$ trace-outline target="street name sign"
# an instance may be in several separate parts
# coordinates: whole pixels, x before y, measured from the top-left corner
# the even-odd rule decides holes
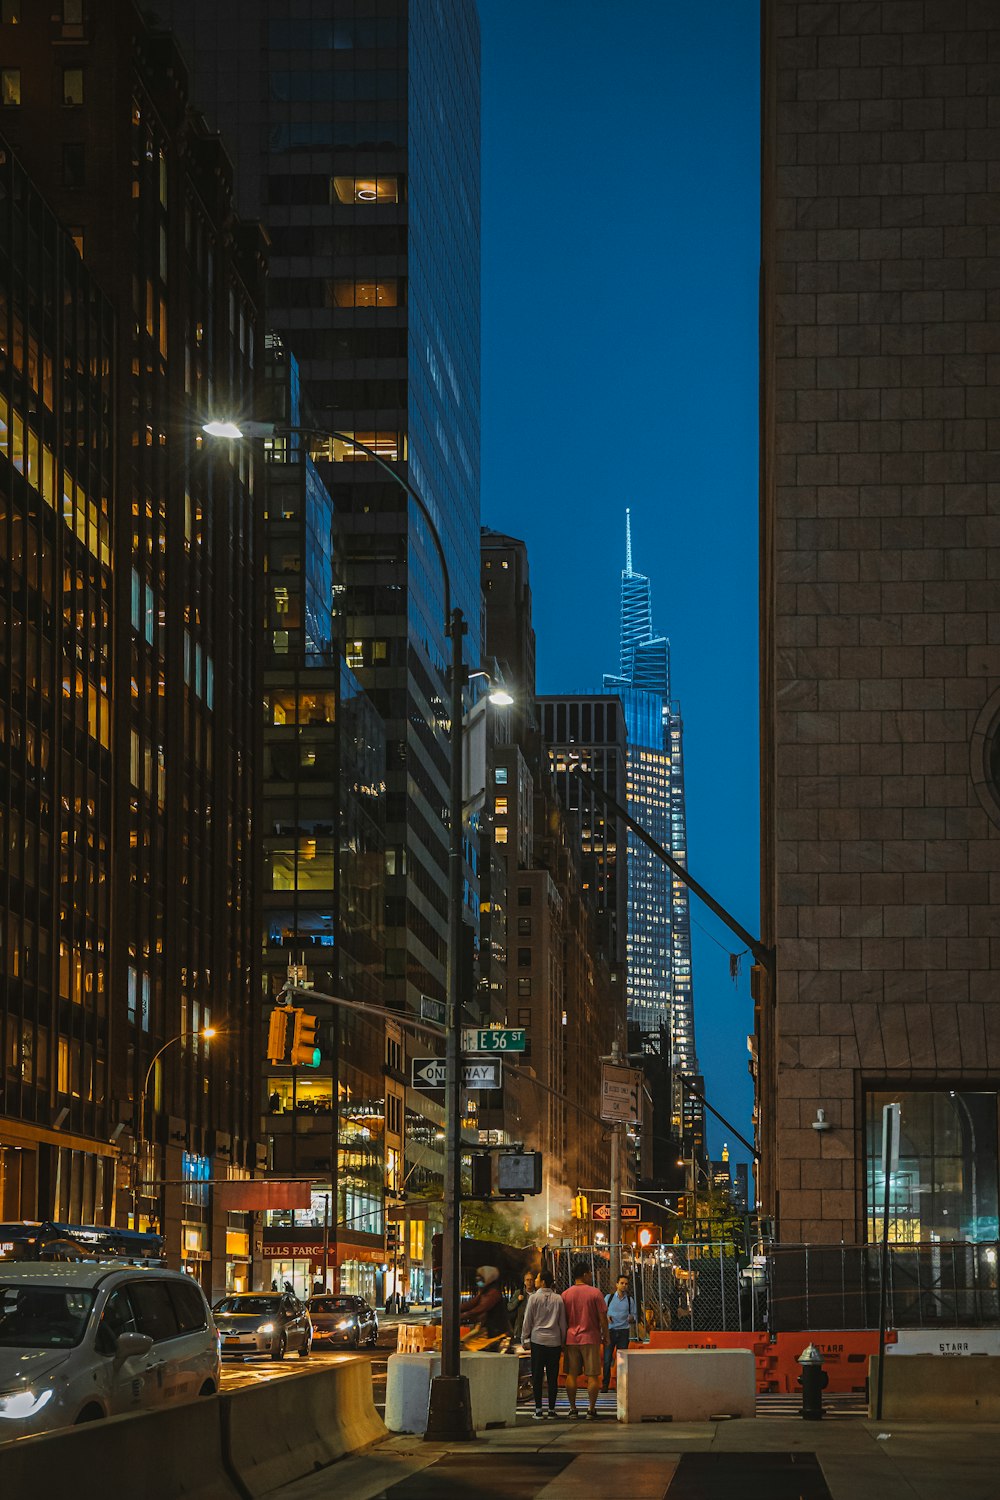
[[[477,1062],[466,1060],[462,1068],[462,1088],[468,1090],[490,1090],[500,1088],[502,1080],[502,1061],[498,1058]],[[434,1058],[413,1058],[411,1062],[411,1083],[414,1088],[426,1090],[443,1090],[446,1082],[446,1064],[444,1059]]]
[[[618,1064],[604,1062],[602,1068],[601,1118],[606,1121],[618,1123],[641,1123],[641,1113],[642,1071]]]
[[[477,1029],[468,1028],[462,1030],[462,1051],[468,1053],[499,1052],[524,1052],[526,1048],[526,1033],[524,1029],[501,1029],[497,1028]]]
[[[433,997],[421,994],[420,999],[420,1013],[421,1019],[443,1026],[446,1024],[446,1003]]]
[[[620,1216],[622,1221],[639,1221],[641,1217],[640,1204],[624,1204],[620,1205]],[[611,1205],[607,1202],[593,1204],[591,1216],[593,1220],[601,1222],[609,1221],[611,1217]]]

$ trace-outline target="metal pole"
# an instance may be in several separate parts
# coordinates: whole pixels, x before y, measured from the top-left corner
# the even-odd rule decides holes
[[[617,1121],[612,1125],[611,1134],[610,1194],[610,1215],[609,1226],[610,1248],[610,1272],[612,1286],[620,1273],[621,1227],[621,1124]],[[621,1063],[620,1045],[616,1039],[612,1048],[612,1059],[615,1064]]]
[[[885,1355],[886,1305],[889,1260],[888,1238],[891,1183],[895,1162],[898,1157],[898,1132],[899,1104],[890,1104],[883,1107],[883,1149],[884,1195],[880,1265],[879,1330],[879,1361],[876,1404],[876,1421],[882,1421]]]
[[[324,1229],[322,1271],[323,1288],[325,1292],[328,1288],[329,1246],[330,1232],[330,1195],[326,1194],[324,1198]]]
[[[468,1381],[460,1370],[461,1134],[460,1112],[462,1084],[460,967],[464,881],[463,877],[462,758],[464,665],[463,638],[467,628],[461,609],[454,609],[449,616],[448,631],[452,647],[451,680],[449,902],[449,929],[445,1068],[445,1165],[443,1191],[444,1217],[442,1239],[442,1337],[441,1374],[432,1381],[425,1439],[432,1441],[474,1439]]]

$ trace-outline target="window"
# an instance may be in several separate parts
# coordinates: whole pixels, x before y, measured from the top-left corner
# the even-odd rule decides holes
[[[505,767],[496,767],[494,774],[494,778],[497,785],[506,785],[508,782],[508,769]]]
[[[207,1323],[206,1306],[204,1298],[193,1282],[168,1282],[167,1287],[180,1332],[184,1333],[204,1328]]]
[[[496,843],[500,845],[506,845],[508,842],[509,829],[504,825],[498,825],[494,831],[494,838]]]
[[[154,1343],[175,1337],[179,1330],[173,1304],[164,1281],[152,1280],[144,1282],[133,1282],[128,1284],[129,1299],[134,1311],[137,1330],[153,1339]]]
[[[519,977],[517,981],[517,992],[519,998],[530,998],[532,991],[532,981],[530,977]],[[523,1020],[519,1020],[519,1025],[524,1025]],[[522,1011],[518,1014],[522,1016],[526,1013]],[[528,1014],[530,1018],[530,1012]]]
[[[82,188],[85,184],[85,149],[83,143],[75,142],[68,142],[63,144],[62,151],[62,186],[69,189]]]
[[[125,1287],[119,1287],[111,1293],[105,1306],[97,1337],[97,1346],[101,1352],[108,1355],[113,1354],[118,1339],[123,1333],[137,1331],[133,1311]]]
[[[10,24],[18,24],[21,19],[21,0],[3,0],[0,4],[0,22]]]
[[[517,1024],[519,1028],[526,1028],[531,1025],[532,1017],[532,1013],[530,1008],[520,1008],[518,1011],[518,1019]]]
[[[530,916],[517,918],[517,932],[518,936],[526,936],[530,937],[532,934],[532,920]]]
[[[63,0],[62,17],[64,25],[83,25],[83,0]]]
[[[518,967],[531,967],[532,957],[531,949],[526,947],[519,947],[517,951],[517,961]]]
[[[336,176],[331,181],[330,201],[356,205],[394,203],[399,202],[399,184],[397,177],[358,177]]]
[[[895,1101],[901,1103],[899,1165],[891,1179],[889,1199],[889,1238],[891,1242],[913,1244],[953,1240],[980,1242],[996,1241],[998,1233],[997,1093],[945,1090],[870,1092],[866,1099],[867,1203],[867,1232],[869,1241],[880,1239],[885,1199],[885,1180],[882,1168],[882,1106]]]
[[[83,70],[78,68],[64,68],[63,73],[63,104],[67,106],[82,106],[84,102],[84,83]]]
[[[363,450],[368,448],[379,458],[394,461],[407,458],[406,433],[388,431],[370,432],[359,431],[344,434],[344,438],[350,438],[365,446],[361,449],[352,442],[337,438],[313,438],[309,444],[309,455],[314,461],[327,462],[372,462],[371,454]]]
[[[352,308],[379,307],[394,307],[401,304],[399,281],[395,277],[380,281],[357,281],[349,279],[339,279],[326,282],[325,303],[326,307]]]
[[[5,68],[0,70],[0,105],[7,106],[19,106],[21,102],[21,73],[19,68]]]
[[[531,887],[517,887],[517,905],[522,907],[531,905]]]
[[[508,800],[506,796],[497,796],[495,799],[494,810],[497,815],[506,815],[508,812]]]

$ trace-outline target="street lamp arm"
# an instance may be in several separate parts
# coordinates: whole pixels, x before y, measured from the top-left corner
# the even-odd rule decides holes
[[[775,951],[749,932],[677,860],[592,777],[577,765],[569,764],[568,771],[574,775],[625,824],[646,847],[666,864],[673,874],[683,883],[751,950],[756,961],[770,973],[774,973]]]
[[[164,1052],[176,1044],[203,1035],[199,1032],[186,1032],[174,1036],[161,1046],[151,1059],[146,1071],[140,1096],[144,1102],[152,1072],[157,1062]]]
[[[256,423],[246,423],[245,428],[248,433],[279,437],[286,436],[296,436],[332,439],[346,443],[372,460],[404,490],[417,507],[428,527],[442,571],[445,595],[445,616],[450,626],[451,612],[451,586],[450,575],[440,534],[427,505],[417,490],[394,469],[389,462],[368,445],[344,432],[312,427]]]

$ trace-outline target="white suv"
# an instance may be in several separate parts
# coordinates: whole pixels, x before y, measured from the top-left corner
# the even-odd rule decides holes
[[[219,1337],[202,1290],[188,1275],[167,1270],[134,1268],[106,1262],[35,1264],[0,1262],[0,1442],[82,1422],[216,1394],[220,1377]]]

